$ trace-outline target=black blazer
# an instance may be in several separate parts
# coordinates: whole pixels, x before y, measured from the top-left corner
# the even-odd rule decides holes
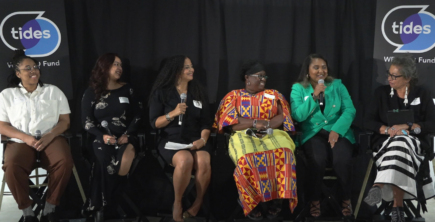
[[[371,104],[367,107],[364,125],[366,129],[374,131],[375,134],[372,140],[372,148],[376,148],[389,137],[388,136],[379,134],[379,130],[382,125],[388,125],[387,116],[387,111],[394,109],[411,109],[414,113],[414,121],[421,126],[421,133],[416,136],[420,139],[423,150],[424,149],[428,148],[428,142],[426,137],[428,133],[435,133],[435,101],[430,91],[429,91],[417,86],[410,90],[408,97],[408,103],[406,107],[404,107],[403,100],[398,97],[396,92],[394,89],[394,96],[390,97],[391,88],[389,85],[381,86],[375,90],[374,98]]]

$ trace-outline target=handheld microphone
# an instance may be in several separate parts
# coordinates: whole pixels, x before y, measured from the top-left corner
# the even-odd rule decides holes
[[[111,136],[112,136],[112,134],[109,128],[108,127],[108,122],[105,120],[104,119],[101,123],[101,125],[104,129],[105,127],[106,132]]]
[[[39,141],[40,140],[42,136],[41,137],[41,132],[40,130],[36,130],[35,135],[35,139]],[[36,153],[36,162],[39,163],[41,162],[40,157],[40,153],[38,150]]]
[[[185,103],[187,96],[185,93],[183,93],[180,95],[181,103]],[[183,115],[182,113],[179,117],[179,120],[178,125],[182,125],[182,121]]]
[[[410,133],[415,134],[420,134],[421,133],[421,129],[418,127],[410,131]]]
[[[108,127],[108,122],[105,120],[104,119],[101,123],[101,125],[104,129],[105,127],[105,129],[108,134],[108,135],[113,136],[109,128]],[[119,148],[117,144],[115,144],[115,148],[117,149]]]
[[[258,138],[254,131],[252,129],[248,128],[245,132],[247,135],[252,136]]]
[[[319,94],[319,102],[322,107],[324,104],[324,94],[325,93],[321,92]],[[318,82],[318,84],[320,84],[324,85],[324,81],[323,79],[319,79]]]
[[[262,134],[266,134],[271,135],[273,134],[273,129],[271,128],[267,128],[267,130],[258,131],[258,133]]]

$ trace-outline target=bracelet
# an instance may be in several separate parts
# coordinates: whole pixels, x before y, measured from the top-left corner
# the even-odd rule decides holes
[[[267,123],[267,127],[265,128],[269,128],[270,124],[270,121],[266,121],[269,123]]]
[[[204,142],[204,147],[206,144],[206,140],[205,139],[201,137],[200,139]]]
[[[253,128],[256,128],[257,120],[258,119],[254,119],[253,124]]]
[[[384,134],[388,134],[388,130],[391,128],[387,126],[385,129]]]
[[[172,120],[173,122],[173,118],[170,118],[169,114],[168,112],[165,116],[167,121],[171,122]]]

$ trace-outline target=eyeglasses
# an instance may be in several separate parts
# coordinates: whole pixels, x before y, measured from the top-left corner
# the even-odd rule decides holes
[[[18,69],[21,70],[28,71],[29,72],[33,69],[35,71],[39,71],[40,70],[40,66],[36,65],[32,67],[27,67],[23,69]]]
[[[393,75],[388,72],[390,71],[386,71],[387,78],[390,77],[391,77],[392,80],[396,80],[398,78],[404,76],[402,75]]]
[[[256,75],[251,75],[249,76],[254,76],[258,78],[259,80],[263,80],[261,79],[267,80],[268,78],[268,76],[266,75],[262,75],[254,74]]]

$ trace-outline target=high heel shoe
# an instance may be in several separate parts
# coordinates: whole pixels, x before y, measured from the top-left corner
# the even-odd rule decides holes
[[[102,207],[101,209],[95,212],[94,215],[94,221],[97,222],[104,222],[104,210]]]
[[[310,215],[314,218],[318,218],[321,214],[320,206],[320,202],[316,203],[318,204],[313,204],[313,202],[311,202],[310,205]]]

